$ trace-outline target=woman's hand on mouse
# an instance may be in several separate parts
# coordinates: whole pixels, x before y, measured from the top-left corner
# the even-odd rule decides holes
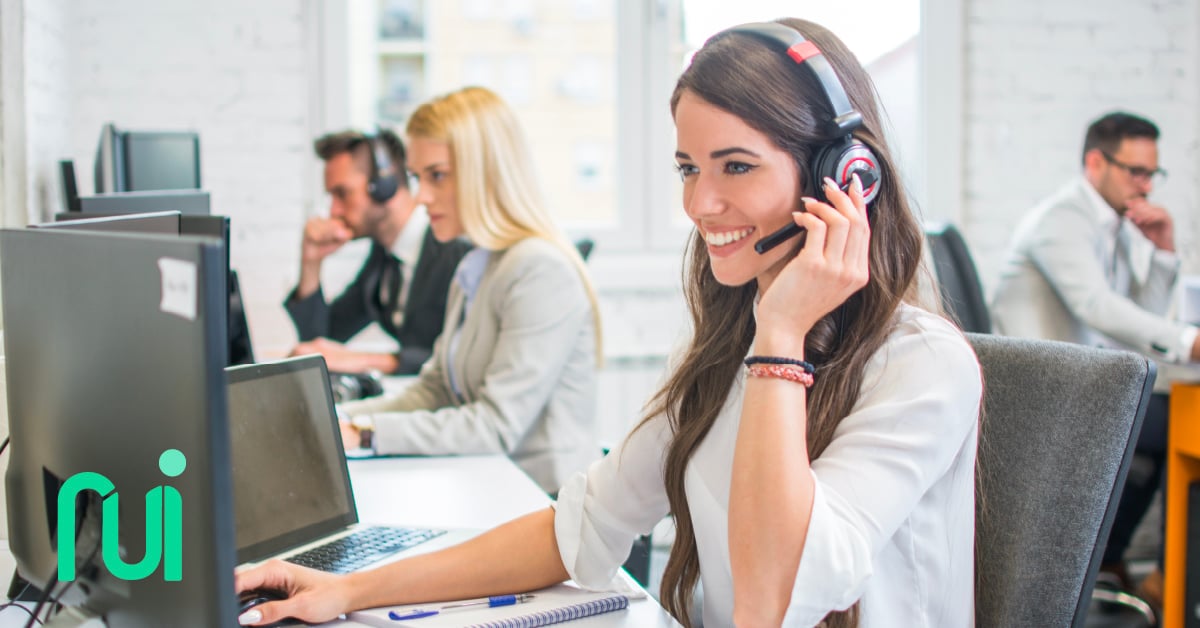
[[[274,589],[286,593],[288,597],[284,600],[269,602],[256,606],[239,617],[239,623],[243,625],[267,624],[291,617],[310,623],[319,623],[334,620],[347,611],[349,596],[343,589],[344,577],[314,570],[278,560],[273,560],[258,566],[235,574],[235,590],[239,592],[256,589]]]
[[[848,192],[842,192],[829,178],[824,181],[824,191],[829,203],[807,198],[803,200],[806,211],[793,213],[796,224],[807,229],[804,247],[781,271],[762,295],[757,308],[757,337],[790,346],[800,342],[799,350],[803,349],[803,338],[818,321],[867,284],[870,236],[866,205],[858,178],[856,174]]]

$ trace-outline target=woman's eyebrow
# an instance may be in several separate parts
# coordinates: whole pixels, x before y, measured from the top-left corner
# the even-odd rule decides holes
[[[757,158],[761,158],[760,155],[748,149],[740,147],[731,147],[711,152],[709,158],[716,159],[733,154],[742,153]],[[688,154],[681,151],[676,151],[674,156],[678,159],[691,160],[691,158]]]
[[[738,153],[742,153],[757,158],[762,158],[759,154],[744,148],[738,147],[732,147],[715,151],[710,154],[711,158],[715,159]]]

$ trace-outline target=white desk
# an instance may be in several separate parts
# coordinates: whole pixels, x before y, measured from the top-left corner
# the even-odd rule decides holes
[[[401,457],[350,461],[349,468],[360,520],[405,525],[456,528],[490,528],[548,505],[550,500],[529,477],[504,456],[416,457]]]
[[[533,481],[504,456],[425,457],[352,460],[349,465],[360,521],[431,527],[462,528],[489,528],[548,505],[550,500]],[[649,597],[632,601],[628,609],[571,622],[564,626],[586,628],[652,628],[678,625],[658,603]],[[17,611],[0,613],[0,628],[21,627],[29,616]],[[6,587],[14,566],[5,542],[0,557],[0,578]],[[360,624],[341,620],[327,625],[356,626]]]
[[[428,458],[395,458],[351,461],[350,470],[360,517],[362,521],[433,527],[489,528],[549,505],[550,500],[529,477],[503,456],[463,456]],[[566,626],[640,628],[666,627],[678,625],[658,603],[648,597],[642,600],[633,600],[627,610],[569,622]],[[360,625],[340,621],[338,625]]]

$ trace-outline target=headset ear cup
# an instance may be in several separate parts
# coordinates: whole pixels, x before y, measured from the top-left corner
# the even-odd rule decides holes
[[[367,188],[370,199],[379,204],[385,204],[395,195],[401,185],[397,175],[391,172],[392,165],[387,153],[387,148],[382,139],[383,132],[377,127],[375,132],[364,135],[370,149],[371,159],[371,169]]]
[[[810,171],[814,189],[815,197],[824,202],[829,202],[825,192],[825,178],[831,178],[837,181],[836,172],[836,158],[839,154],[833,145],[826,144],[815,152],[810,163]]]
[[[878,160],[869,147],[859,141],[851,139],[844,139],[825,146],[815,154],[812,163],[812,172],[819,197],[824,199],[823,182],[825,177],[831,178],[841,187],[846,187],[851,182],[853,173],[859,173],[860,179],[866,178],[873,179],[873,183],[864,184],[864,199],[868,204],[877,197],[883,183]],[[865,172],[870,172],[872,177],[866,177]]]
[[[399,187],[399,183],[395,176],[383,176],[375,179],[368,184],[368,192],[373,201],[382,204],[388,202],[396,193]]]

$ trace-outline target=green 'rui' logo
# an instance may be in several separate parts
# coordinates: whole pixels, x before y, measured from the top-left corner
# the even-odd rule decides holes
[[[141,580],[150,576],[162,562],[164,581],[180,581],[182,576],[182,500],[178,490],[170,486],[157,486],[146,493],[146,550],[142,560],[132,564],[126,563],[120,555],[119,534],[119,496],[113,483],[104,475],[93,472],[82,472],[69,477],[60,489],[57,497],[58,517],[58,578],[60,582],[74,581],[76,574],[75,546],[76,532],[76,498],[82,491],[93,490],[102,497],[102,559],[108,570],[117,578],[124,580]],[[170,449],[163,452],[159,459],[159,468],[167,477],[178,477],[186,467],[186,458],[180,450]]]

